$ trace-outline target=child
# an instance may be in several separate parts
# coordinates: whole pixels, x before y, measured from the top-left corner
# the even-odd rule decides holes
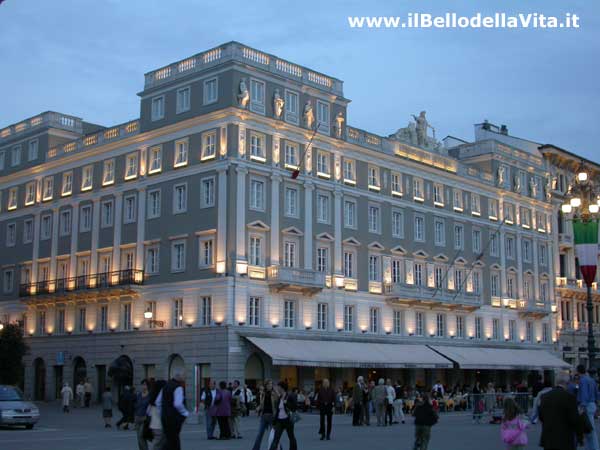
[[[519,409],[514,399],[508,396],[504,401],[503,405],[504,413],[501,428],[501,436],[503,443],[507,445],[507,450],[523,450],[528,443],[527,432],[526,434],[527,424],[519,418]]]
[[[414,450],[427,450],[431,433],[431,427],[436,424],[438,420],[438,416],[434,410],[432,405],[429,400],[427,394],[423,394],[420,401],[414,410],[415,424],[415,439]]]

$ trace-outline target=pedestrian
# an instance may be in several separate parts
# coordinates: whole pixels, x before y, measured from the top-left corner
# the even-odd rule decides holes
[[[185,406],[185,393],[183,385],[184,379],[182,372],[176,372],[171,380],[168,381],[156,400],[156,404],[161,412],[161,423],[165,439],[165,443],[164,450],[181,450],[180,435],[182,426],[189,414]]]
[[[121,426],[123,426],[123,430],[129,430],[129,424],[133,422],[134,395],[132,394],[130,386],[125,386],[122,393],[119,397],[118,404],[118,408],[121,414],[121,418],[117,421],[116,425],[117,429],[121,429]]]
[[[331,387],[328,379],[324,379],[321,387],[317,394],[317,404],[320,415],[320,424],[319,433],[321,437],[321,441],[325,439],[330,440],[331,436],[333,411],[335,404],[335,392]]]
[[[206,425],[207,439],[211,440],[215,439],[214,435],[214,431],[217,421],[215,416],[216,408],[215,402],[217,393],[216,385],[214,380],[210,380],[208,387],[204,388],[201,397],[201,403],[203,404],[204,408]]]
[[[364,378],[361,376],[359,376],[355,385],[353,389],[352,396],[353,418],[353,426],[359,426],[363,424],[362,418],[363,416],[363,404],[364,394],[366,387],[364,383]]]
[[[577,406],[577,400],[575,396],[567,391],[568,377],[564,374],[560,374],[557,378],[556,387],[543,395],[541,398],[539,409],[539,419],[542,424],[542,428],[540,440],[540,445],[545,450],[575,450],[577,429],[579,420]]]
[[[483,415],[484,403],[482,397],[482,389],[479,381],[476,381],[475,385],[472,390],[473,412],[473,423],[477,424],[481,423],[482,413]]]
[[[438,416],[433,409],[432,405],[427,394],[422,394],[421,398],[418,401],[413,414],[415,418],[415,435],[414,450],[427,450],[431,434],[431,427],[436,424],[438,420]]]
[[[111,428],[113,424],[111,424],[113,412],[113,398],[111,390],[109,386],[106,386],[102,394],[101,398],[102,410],[102,414],[105,426],[105,428]]]
[[[62,389],[61,390],[61,394],[63,410],[64,413],[69,413],[70,411],[70,406],[71,402],[73,399],[73,392],[71,388],[67,382],[65,382]]]
[[[268,429],[272,428],[274,419],[274,413],[276,410],[278,402],[278,397],[276,393],[273,389],[273,382],[269,379],[265,381],[264,389],[259,390],[259,395],[257,409],[257,413],[259,417],[259,430],[252,450],[260,450],[261,445],[264,434]]]
[[[579,387],[577,393],[577,402],[580,414],[586,414],[589,420],[592,430],[584,435],[585,446],[586,450],[599,450],[599,445],[595,424],[595,416],[597,408],[598,394],[598,388],[595,380],[587,373],[584,365],[581,364],[577,366],[577,371],[579,375]]]
[[[493,415],[496,403],[496,392],[493,383],[489,382],[486,389],[485,393],[484,402],[485,410],[489,417],[491,423],[493,423]]]
[[[152,436],[152,450],[163,450],[166,443],[166,439],[163,430],[161,420],[161,408],[157,404],[157,398],[167,383],[163,380],[158,380],[152,384],[149,400],[148,414],[150,418],[150,422],[149,426]]]
[[[84,382],[83,380],[80,380],[76,387],[76,402],[74,402],[74,406],[77,407],[83,408],[84,406],[85,391]]]
[[[233,389],[231,401],[231,414],[229,422],[231,433],[231,438],[241,439],[242,437],[240,431],[240,418],[243,414],[243,410],[244,406],[242,402],[242,397],[245,397],[244,390],[240,385],[240,381],[236,380],[233,383]]]
[[[395,398],[395,390],[392,384],[391,379],[387,379],[385,389],[386,387],[385,410],[385,416],[384,425],[392,425],[394,421],[394,406],[393,406]]]
[[[93,387],[91,383],[89,378],[86,378],[86,380],[84,386],[84,399],[85,407],[88,408],[90,407],[91,399],[92,397]]]
[[[231,404],[232,398],[230,390],[229,390],[225,381],[221,381],[219,384],[219,388],[217,392],[215,401],[216,407],[215,415],[218,423],[220,432],[219,437],[220,440],[227,440],[231,438],[231,431],[229,425],[229,421],[231,414]]]
[[[376,414],[377,420],[377,426],[385,426],[385,418],[387,391],[384,380],[385,379],[381,378],[378,380],[378,384],[372,391],[371,399],[375,407]]]
[[[144,435],[144,426],[146,421],[149,404],[149,383],[145,378],[141,383],[141,390],[136,394],[134,405],[134,424],[136,432],[138,445],[139,450],[148,450],[148,445]]]
[[[395,398],[393,403],[394,415],[394,423],[398,423],[399,420],[403,425],[405,422],[405,418],[403,409],[404,407],[404,403],[405,393],[403,388],[398,381],[394,389],[395,389]]]
[[[536,424],[539,416],[539,408],[541,401],[542,396],[553,389],[549,379],[544,380],[544,386],[538,393],[534,400],[531,413],[530,420],[531,424]]]
[[[297,443],[294,431],[294,428],[296,420],[297,399],[295,393],[288,394],[288,386],[286,382],[280,381],[277,386],[278,401],[276,409],[274,425],[275,432],[273,441],[270,446],[269,450],[276,450],[279,445],[283,431],[286,431],[290,443],[289,450],[297,450]]]
[[[507,450],[523,450],[527,444],[528,440],[526,431],[527,427],[526,423],[519,418],[519,408],[512,397],[508,397],[504,399],[503,406],[503,415],[501,427],[501,436],[503,443],[507,445]]]

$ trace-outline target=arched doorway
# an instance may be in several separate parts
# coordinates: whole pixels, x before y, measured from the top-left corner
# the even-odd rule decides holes
[[[41,400],[45,400],[46,386],[46,366],[44,360],[41,358],[36,358],[33,363],[34,371],[34,399],[39,401]]]
[[[185,374],[185,364],[183,359],[179,354],[174,354],[169,357],[168,375],[168,379],[171,379],[176,373]]]
[[[81,357],[77,356],[79,357],[74,358],[73,363],[73,388],[75,391],[75,386],[86,379],[87,375],[87,372],[85,360]]]
[[[133,385],[133,364],[130,358],[125,355],[121,355],[110,364],[108,371],[108,375],[112,380],[113,388],[120,397],[120,395],[124,387]]]
[[[264,378],[264,366],[263,362],[259,356],[255,353],[248,358],[245,367],[245,382],[250,388],[255,389],[257,385],[263,382]]]

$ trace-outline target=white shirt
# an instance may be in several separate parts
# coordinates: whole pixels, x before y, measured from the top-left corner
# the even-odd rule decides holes
[[[285,401],[287,398],[287,396],[283,397],[282,397],[279,402],[278,413],[277,418],[282,419],[286,419],[289,417],[288,416],[285,410]]]
[[[391,404],[395,399],[396,395],[395,394],[395,389],[391,386],[386,386],[386,395],[387,399]]]
[[[211,389],[211,397],[212,397],[211,401],[211,405],[204,405],[207,406],[211,406],[210,407],[214,406],[214,403],[216,398],[217,392],[216,387],[215,389]],[[206,391],[204,391],[201,396],[201,401],[203,401],[203,403],[206,399]]]

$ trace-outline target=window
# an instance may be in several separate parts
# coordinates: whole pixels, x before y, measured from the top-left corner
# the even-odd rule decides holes
[[[481,214],[481,207],[480,196],[477,194],[472,193],[471,196],[471,211],[472,215],[476,216],[480,216]]]
[[[542,339],[543,343],[547,344],[549,341],[549,327],[547,323],[543,323],[542,326]]]
[[[454,228],[454,247],[457,251],[464,248],[464,226],[462,225],[455,225]]]
[[[146,249],[146,259],[145,272],[148,274],[159,274],[159,246],[151,246]]]
[[[216,154],[216,131],[208,132],[202,135],[202,147],[201,160],[203,161],[215,158]]]
[[[123,220],[125,224],[132,223],[136,221],[136,195],[129,195],[124,198],[124,218]]]
[[[328,316],[328,305],[325,303],[319,303],[317,309],[317,329],[320,330],[327,330]]]
[[[81,207],[80,216],[82,217],[79,221],[79,230],[82,234],[92,229],[92,205],[85,205]]]
[[[258,236],[250,236],[249,244],[250,246],[250,251],[249,264],[255,266],[262,266],[262,238]]]
[[[523,258],[524,262],[531,262],[531,254],[532,250],[531,245],[531,241],[525,238],[522,242]]]
[[[404,236],[404,216],[402,211],[396,210],[392,210],[392,237],[403,238]]]
[[[202,318],[201,322],[203,326],[208,326],[212,324],[212,298],[209,296],[204,296],[201,300],[202,309],[201,310],[201,318]]]
[[[523,228],[530,229],[531,227],[531,210],[525,207],[521,208],[521,224]]]
[[[498,200],[494,199],[488,199],[488,214],[490,219],[493,220],[497,220],[498,218],[498,211],[499,207],[498,204]]]
[[[472,274],[472,278],[473,292],[476,296],[481,294],[481,273],[478,271],[473,271]]]
[[[317,153],[317,175],[322,177],[329,178],[330,176],[330,156],[327,152],[319,151]]]
[[[250,208],[257,210],[264,210],[264,182],[256,179],[252,179],[250,183]]]
[[[250,138],[250,159],[262,162],[266,161],[265,146],[265,137],[256,133],[251,133]]]
[[[54,177],[50,176],[43,179],[43,185],[42,200],[45,201],[51,200],[53,197],[53,191]]]
[[[296,267],[296,242],[288,241],[284,241],[284,267]]]
[[[72,192],[73,174],[72,172],[67,172],[63,173],[61,195],[64,196],[71,195]]]
[[[481,243],[482,243],[481,238],[481,230],[477,229],[473,229],[472,234],[472,245],[473,251],[476,255],[476,256],[480,254],[482,250]]]
[[[330,131],[330,110],[329,104],[325,103],[321,101],[317,100],[317,124],[319,131],[328,134]]]
[[[33,219],[25,219],[24,222],[23,239],[23,243],[25,244],[30,243],[33,241],[33,237],[34,227]]]
[[[549,300],[548,296],[549,290],[549,284],[547,280],[542,280],[540,283],[540,300],[545,303]]]
[[[378,191],[380,190],[380,172],[379,167],[373,166],[369,166],[368,171],[368,185],[369,189],[375,190]]]
[[[506,258],[510,259],[514,259],[515,257],[515,241],[514,237],[510,236],[506,236],[505,246],[506,248]]]
[[[200,257],[200,265],[199,263],[200,268],[206,268],[214,265],[214,239],[200,239],[200,247],[199,251]]]
[[[50,215],[45,215],[41,217],[41,240],[50,239],[51,235],[52,227],[52,216]]]
[[[369,326],[369,331],[372,333],[378,333],[379,331],[379,309],[377,308],[370,308],[370,312],[369,317],[370,315]]]
[[[9,190],[8,203],[8,209],[11,210],[16,209],[18,204],[18,187],[14,187]]]
[[[514,320],[509,320],[509,328],[508,339],[511,341],[515,341],[516,339],[516,321]]]
[[[5,151],[0,151],[0,171],[4,170],[5,166]]]
[[[497,340],[499,339],[499,332],[500,324],[499,319],[495,318],[492,321],[492,339]]]
[[[392,172],[391,177],[391,191],[392,195],[398,196],[402,196],[403,192],[402,175],[398,173]]]
[[[21,162],[21,147],[20,145],[12,148],[11,153],[11,166],[14,167],[20,164]]]
[[[525,338],[527,342],[533,342],[533,323],[529,321],[527,321],[526,324],[526,334]]]
[[[259,326],[260,322],[260,297],[250,297],[248,303],[248,326]]]
[[[285,187],[285,215],[291,217],[298,217],[298,193],[297,189],[289,187]]]
[[[182,327],[183,323],[183,298],[177,298],[172,300],[172,324],[173,328],[177,328]]]
[[[190,110],[190,102],[191,92],[190,87],[185,87],[177,90],[176,103],[176,113],[181,113]]]
[[[28,161],[33,161],[37,159],[38,157],[38,139],[29,141],[28,146]]]
[[[507,296],[512,299],[516,298],[515,294],[516,294],[515,290],[516,286],[516,277],[514,273],[511,273],[507,275],[507,281],[506,279],[507,285]]]
[[[505,222],[509,224],[513,224],[514,222],[514,209],[513,205],[508,203],[504,203],[504,216]]]
[[[284,328],[295,328],[295,302],[291,300],[284,300]]]
[[[403,316],[402,311],[397,310],[393,310],[393,333],[397,335],[402,335],[403,333]]]
[[[441,246],[445,246],[445,221],[442,219],[435,219],[434,224],[434,239],[435,245]]]
[[[161,211],[161,193],[160,189],[155,189],[157,190],[152,190],[148,192],[148,219],[160,217]]]
[[[162,168],[162,150],[161,146],[155,146],[150,148],[149,153],[149,168],[148,173],[150,174],[157,173],[161,172]]]
[[[455,334],[457,338],[464,338],[465,336],[465,318],[462,316],[456,316],[456,330]]]
[[[454,277],[455,289],[458,293],[459,292],[463,291],[463,288],[465,283],[464,270],[462,269],[455,269],[454,272]]]
[[[295,169],[298,168],[299,162],[299,158],[298,154],[299,152],[297,144],[289,143],[291,142],[285,142],[285,149],[284,162],[286,167]]]
[[[352,332],[354,329],[354,306],[350,305],[345,305],[344,308],[343,324],[343,328],[345,332]]]
[[[463,194],[461,190],[455,189],[453,192],[453,207],[454,211],[461,212],[463,211],[464,207]]]
[[[174,241],[172,244],[171,272],[181,272],[185,271],[186,260],[185,241]]]
[[[100,331],[107,331],[108,327],[108,306],[106,305],[101,305],[99,311],[99,325]]]
[[[347,278],[351,278],[351,279],[355,278],[354,267],[354,252],[349,251],[345,251],[344,254],[344,276]]]
[[[297,124],[298,122],[298,93],[286,90],[285,93],[285,121],[290,122]]]
[[[114,160],[112,159],[104,161],[103,166],[103,186],[109,185],[114,183],[115,175],[115,171]]]
[[[203,101],[204,105],[216,102],[218,98],[218,82],[217,78],[210,78],[212,79],[205,80],[203,84],[204,89],[203,90]]]
[[[327,272],[329,264],[329,249],[326,247],[317,247],[317,259],[316,270],[320,272]]]
[[[7,247],[11,247],[15,245],[16,243],[16,224],[14,223],[10,223],[9,225],[8,223],[6,230],[7,230],[6,239],[6,245]]]
[[[329,196],[325,194],[317,194],[317,221],[323,223],[329,223]]]
[[[356,202],[351,200],[344,200],[344,226],[348,228],[356,228]]]
[[[101,227],[108,227],[112,226],[113,222],[113,200],[107,200],[102,202],[101,211],[102,212],[101,217]]]
[[[377,206],[369,205],[368,210],[368,226],[369,232],[376,233],[380,233],[380,208]]]
[[[188,164],[188,142],[189,141],[186,139],[175,141],[175,149],[174,166],[175,168],[185,166]]]
[[[380,257],[377,255],[369,255],[368,276],[369,281],[380,281]]]
[[[93,185],[93,165],[87,165],[89,166],[85,166],[82,170],[82,174],[81,191],[87,191],[92,189]]]
[[[424,200],[424,183],[423,179],[417,178],[413,178],[413,198],[414,200],[423,202]]]
[[[437,206],[443,207],[444,205],[444,185],[435,183],[433,187],[434,189],[434,205]]]
[[[183,213],[187,211],[187,184],[179,184],[174,186],[173,214],[178,214]]]
[[[122,306],[122,329],[125,330],[131,330],[132,307],[131,303],[124,303]]]
[[[125,180],[135,179],[137,177],[138,167],[138,156],[137,152],[126,156],[126,161]]]
[[[494,297],[500,297],[500,274],[494,271],[491,275],[491,284],[490,282],[491,290],[491,296]]]
[[[492,256],[496,256],[497,258],[499,251],[499,245],[498,240],[499,242],[498,236],[496,232],[492,232],[492,235],[491,233],[489,239],[490,255]]]
[[[66,236],[70,234],[72,225],[71,210],[62,210],[60,214],[60,235],[62,236]]]
[[[352,185],[356,184],[356,172],[355,161],[350,159],[345,158],[343,162],[343,174],[344,182],[348,184],[352,184]]]
[[[36,183],[37,182],[33,181],[28,183],[27,183],[26,187],[25,204],[26,206],[35,204]]]
[[[64,334],[65,332],[65,309],[58,309],[56,312],[56,320],[57,324],[56,329],[57,334]]]
[[[415,262],[413,267],[414,275],[414,285],[419,287],[424,285],[424,267],[423,263]]]
[[[415,241],[424,242],[425,238],[425,232],[424,217],[419,215],[415,215],[414,220],[414,239]]]
[[[434,278],[435,288],[439,290],[444,288],[443,287],[444,277],[445,277],[444,268],[441,266],[435,266],[434,269]]]
[[[539,261],[540,265],[545,266],[547,265],[547,246],[544,242],[539,245]]]
[[[437,314],[436,317],[436,336],[439,337],[445,337],[446,333],[446,318],[445,314]]]
[[[83,307],[78,309],[78,331],[81,332],[85,332],[86,330],[86,313],[87,311],[85,307]]]
[[[215,204],[215,180],[214,176],[209,178],[205,178],[201,180],[201,208],[213,207]]]
[[[37,317],[38,321],[38,333],[40,334],[44,334],[46,330],[46,311],[44,310],[40,310],[42,311],[38,311]]]
[[[475,320],[475,331],[474,335],[475,339],[482,339],[482,321],[481,317],[476,317]]]
[[[422,312],[415,312],[415,335],[418,336],[423,336],[424,332],[424,316]]]
[[[164,118],[164,106],[165,101],[164,96],[160,96],[152,99],[151,104],[151,120],[156,121]]]
[[[251,105],[250,104],[251,110],[264,114],[265,110],[265,83],[257,80],[251,79],[250,83]]]

